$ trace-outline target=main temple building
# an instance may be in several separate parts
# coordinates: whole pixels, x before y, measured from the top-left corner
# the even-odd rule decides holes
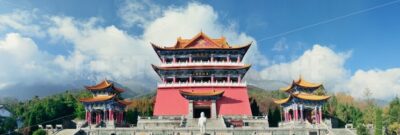
[[[243,58],[250,47],[251,43],[236,47],[230,46],[224,37],[217,39],[213,39],[201,32],[191,39],[186,39],[178,38],[176,44],[171,47],[161,47],[152,43],[154,49],[161,61],[161,65],[153,65],[154,69],[160,77],[162,81],[158,86],[153,116],[185,116],[188,118],[198,118],[201,112],[204,112],[207,117],[212,118],[216,118],[221,115],[245,115],[250,116],[252,115],[249,103],[246,84],[242,79],[251,66],[242,62]]]

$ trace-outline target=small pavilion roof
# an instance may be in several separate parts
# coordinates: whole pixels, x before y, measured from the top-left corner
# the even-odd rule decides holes
[[[273,101],[277,104],[283,104],[288,102],[294,97],[305,100],[316,101],[326,100],[330,98],[330,96],[322,95],[317,95],[305,93],[296,93],[289,95],[289,97],[282,99],[277,99]]]
[[[114,84],[105,79],[106,80],[104,80],[98,84],[97,84],[93,86],[85,86],[86,89],[90,91],[98,91],[105,90],[107,88],[111,87],[118,92],[124,92],[124,90],[120,88],[114,86]]]
[[[181,90],[179,91],[181,95],[190,96],[200,96],[198,97],[207,96],[221,96],[225,93],[224,92],[223,90],[205,90],[191,91],[187,91]]]
[[[111,95],[98,95],[94,97],[87,98],[83,98],[79,100],[82,102],[98,102],[110,100],[114,98],[115,96],[115,94]]]
[[[322,86],[322,84],[312,83],[305,80],[301,77],[297,80],[293,80],[292,84],[286,87],[279,89],[282,91],[287,92],[291,90],[295,85],[306,88],[317,88]]]
[[[154,49],[166,50],[170,50],[189,49],[235,49],[246,48],[250,47],[250,46],[252,42],[251,42],[244,46],[236,47],[238,46],[233,47],[228,44],[225,37],[222,37],[218,39],[212,39],[202,32],[200,32],[194,37],[190,39],[183,39],[180,37],[178,38],[176,43],[174,46],[170,47],[161,47],[152,43],[151,43]]]

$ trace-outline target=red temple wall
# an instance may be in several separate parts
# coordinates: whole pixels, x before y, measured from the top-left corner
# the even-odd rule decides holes
[[[201,90],[211,90],[208,88],[158,88],[156,98],[153,115],[157,116],[164,115],[188,115],[188,100],[184,98],[180,95],[179,90],[192,90],[196,91]],[[251,111],[246,87],[236,87],[230,88],[224,87],[218,88],[214,87],[210,89],[220,90],[225,90],[224,94],[217,102],[217,115],[252,115]]]

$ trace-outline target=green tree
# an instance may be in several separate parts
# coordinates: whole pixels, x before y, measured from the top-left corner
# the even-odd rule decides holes
[[[400,132],[400,123],[396,122],[393,123],[388,126],[388,129],[391,134],[392,133],[396,134],[400,134],[399,130]]]
[[[367,128],[364,126],[366,125],[360,124],[356,126],[357,128],[356,127],[357,131],[357,135],[368,135],[369,134]]]
[[[17,125],[16,124],[16,120],[14,118],[10,117],[1,117],[0,115],[0,134],[4,134],[9,132],[10,131],[14,131],[12,130],[16,129]]]
[[[261,113],[258,105],[256,100],[252,98],[250,98],[250,105],[253,117],[254,116],[261,116]]]
[[[276,109],[269,109],[268,118],[270,127],[278,127],[278,125],[281,120],[281,113],[279,107],[274,108]]]
[[[74,106],[76,106],[75,109],[74,114],[75,118],[81,120],[85,119],[86,112],[83,104],[78,103]]]
[[[389,109],[390,107],[389,112],[389,123],[400,122],[400,100],[397,96],[392,102],[391,100],[389,107],[390,105]]]
[[[375,135],[381,135],[382,133],[382,126],[383,128],[382,121],[382,110],[378,108],[377,108],[375,112],[375,125],[374,123],[375,128],[374,126],[375,131]]]
[[[385,122],[387,126],[388,124],[388,129],[390,133],[399,134],[400,134],[400,101],[399,97],[395,97],[390,103],[389,105],[389,109],[387,113],[388,113],[385,119]]]
[[[34,130],[33,135],[46,135],[46,131],[42,129],[39,129],[35,131]]]
[[[368,106],[363,112],[363,122],[366,124],[371,124],[375,122],[376,120],[376,110],[378,110],[380,109],[372,105],[370,106]]]
[[[131,124],[137,124],[138,118],[138,112],[136,108],[132,109],[129,109],[126,113],[126,117],[125,117],[127,122]]]

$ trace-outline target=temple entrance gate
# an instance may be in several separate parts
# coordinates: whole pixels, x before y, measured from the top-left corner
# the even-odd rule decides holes
[[[200,117],[201,112],[205,112],[204,113],[207,118],[211,118],[211,107],[209,106],[194,106],[193,117],[196,118],[200,118]]]

